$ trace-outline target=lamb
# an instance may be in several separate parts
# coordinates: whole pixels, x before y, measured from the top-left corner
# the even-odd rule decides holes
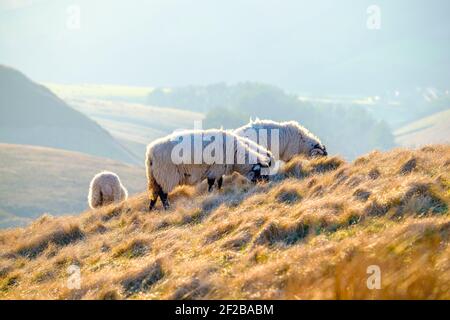
[[[159,196],[165,209],[169,208],[168,194],[178,185],[193,185],[207,179],[210,189],[217,178],[237,172],[254,182],[261,179],[262,168],[269,168],[272,162],[272,157],[270,152],[262,148],[258,151],[251,148],[246,144],[247,139],[239,137],[231,132],[218,129],[208,130],[190,130],[179,132],[157,140],[148,145],[146,155],[146,169],[150,202],[149,209],[153,209]]]
[[[88,199],[89,206],[93,209],[109,204],[122,201],[128,199],[128,192],[122,184],[118,175],[112,172],[107,171],[103,171],[95,175],[90,184]]]
[[[276,159],[286,162],[290,160],[297,155],[302,154],[309,156],[327,156],[328,154],[325,147],[320,140],[305,128],[295,121],[283,122],[277,122],[270,120],[260,120],[258,119],[254,121],[250,120],[248,124],[234,130],[234,133],[240,136],[245,137],[256,142],[259,135],[259,144],[266,146],[266,145]],[[264,132],[260,130],[267,130],[267,143],[265,144],[261,142],[261,136]],[[272,138],[272,130],[278,130],[278,143],[274,140],[276,136],[275,134]]]

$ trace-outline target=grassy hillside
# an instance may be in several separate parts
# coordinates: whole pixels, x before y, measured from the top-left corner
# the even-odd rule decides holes
[[[205,116],[201,113],[171,108],[163,108],[134,103],[130,103],[115,101],[109,101],[96,99],[68,98],[67,102],[77,110],[93,119],[112,134],[115,139],[119,141],[135,154],[138,159],[143,159],[145,153],[146,145],[154,139],[159,138],[179,129],[192,129],[195,121],[202,120]]]
[[[71,108],[62,100],[45,87],[33,82],[17,70],[0,65],[0,142],[4,143],[38,145],[76,151],[133,163],[138,161],[130,152],[119,143],[105,130],[96,123],[81,113]]]
[[[207,194],[205,185],[195,187],[180,187],[171,194],[173,209],[166,211],[159,210],[148,213],[145,193],[123,203],[85,212],[81,216],[59,218],[43,217],[27,228],[0,232],[0,298],[117,299],[203,299],[207,298],[292,299],[355,299],[388,298],[411,299],[421,298],[450,299],[450,218],[448,210],[450,199],[450,146],[429,146],[418,151],[396,150],[387,153],[373,152],[348,164],[336,157],[308,160],[298,158],[291,161],[270,183],[252,186],[237,175],[226,179],[224,191]],[[381,290],[367,289],[367,267],[378,265],[381,271]],[[81,267],[81,289],[69,289],[67,268],[72,265]]]
[[[32,146],[0,144],[0,228],[23,224],[37,217],[45,212],[58,215],[63,214],[80,212],[87,207],[87,196],[90,179],[98,172],[102,170],[110,170],[118,173],[131,193],[142,192],[145,188],[145,171],[142,167],[126,165],[116,161],[63,150]]]
[[[450,143],[450,110],[444,110],[446,111],[439,112],[432,115],[413,122],[395,131],[396,141],[400,146],[411,147],[422,146],[431,143]]]

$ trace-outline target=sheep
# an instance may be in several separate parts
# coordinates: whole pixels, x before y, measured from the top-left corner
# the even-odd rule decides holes
[[[328,154],[325,147],[320,140],[305,128],[295,121],[283,122],[277,122],[270,120],[261,120],[257,119],[253,122],[250,118],[250,122],[246,125],[234,130],[234,133],[239,136],[245,137],[256,142],[259,134],[259,143],[266,146],[265,144],[261,142],[261,134],[264,134],[260,130],[266,130],[267,136],[267,147],[273,154],[276,159],[287,162],[297,155],[302,154],[309,156],[327,156]],[[272,130],[278,130],[278,146],[276,145],[277,141],[272,141],[276,136],[272,137]]]
[[[176,133],[154,141],[147,146],[145,163],[146,167],[149,197],[150,201],[149,210],[153,209],[159,196],[165,210],[169,208],[168,194],[178,185],[193,185],[207,179],[210,191],[214,182],[217,178],[237,172],[254,182],[260,180],[262,168],[268,168],[272,162],[271,153],[265,149],[260,151],[249,148],[246,144],[247,139],[239,137],[231,132],[218,129],[208,130],[188,130]]]
[[[103,171],[95,175],[90,184],[88,197],[88,201],[90,208],[94,209],[111,203],[118,202],[128,199],[128,192],[122,184],[118,175],[112,172],[107,171]]]
[[[269,151],[264,147],[258,144],[252,140],[245,137],[239,136],[248,146],[248,147],[257,152],[261,152],[266,153],[268,157],[272,157],[273,159],[272,153]],[[275,160],[274,158],[270,165],[271,169],[270,169],[268,174],[261,176],[261,180],[268,181],[269,179],[269,175],[274,173],[272,165],[276,165]],[[209,185],[208,191],[212,191],[212,189],[214,185],[216,180],[214,179],[208,179],[208,187]],[[219,191],[222,188],[223,182],[223,176],[221,176],[217,181],[217,187]]]

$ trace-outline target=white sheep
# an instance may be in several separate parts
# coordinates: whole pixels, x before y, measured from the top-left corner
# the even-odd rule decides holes
[[[239,137],[231,132],[217,129],[209,130],[190,130],[179,132],[157,140],[148,145],[146,156],[146,166],[150,203],[149,210],[153,209],[159,196],[166,210],[169,206],[167,196],[177,185],[194,185],[208,178],[209,189],[217,178],[237,172],[255,182],[261,178],[261,169],[270,166],[272,161],[271,153],[262,147],[260,152],[246,146],[247,139]]]
[[[261,178],[261,180],[269,181],[269,174],[273,174],[273,169],[278,170],[274,167],[272,167],[272,165],[276,166],[275,160],[277,160],[273,157],[272,153],[265,148],[254,141],[245,137],[241,136],[239,136],[245,143],[250,149],[260,153],[260,152],[266,154],[274,160],[275,161],[271,162],[271,167],[267,174],[263,175]],[[208,186],[209,186],[208,190],[211,192],[216,180],[214,179],[208,179]],[[220,190],[223,184],[223,176],[221,176],[217,181],[217,188]]]
[[[126,189],[122,184],[118,175],[112,172],[104,171],[95,175],[90,184],[88,199],[89,206],[93,209],[109,204],[122,201],[128,199],[128,193]]]
[[[270,120],[260,120],[258,119],[254,121],[250,120],[248,124],[234,130],[234,133],[240,136],[245,137],[258,143],[257,137],[259,136],[259,144],[267,146],[267,149],[271,151],[276,159],[286,162],[290,160],[297,155],[302,154],[309,156],[327,156],[328,154],[325,147],[318,138],[297,122],[296,121],[282,122],[277,122]],[[266,144],[261,142],[261,136],[263,136],[267,134]],[[272,139],[272,130],[278,130],[278,135],[274,134]]]

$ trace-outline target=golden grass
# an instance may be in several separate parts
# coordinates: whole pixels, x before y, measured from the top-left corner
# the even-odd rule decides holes
[[[7,230],[0,233],[0,299],[210,299],[450,299],[450,216],[448,210],[450,199],[450,146],[430,146],[414,151],[398,149],[387,153],[373,152],[348,164],[338,157],[310,159],[294,158],[270,183],[253,186],[236,174],[224,180],[224,190],[208,193],[206,183],[193,187],[179,187],[170,195],[173,208],[168,211],[147,211],[147,196],[142,194],[122,203],[83,213],[78,217],[53,218],[46,215],[27,228]],[[380,266],[381,273],[381,289],[369,290],[366,284],[368,277],[367,268],[372,265]],[[69,277],[67,269],[71,264],[81,268],[81,289],[71,289],[66,285]]]

